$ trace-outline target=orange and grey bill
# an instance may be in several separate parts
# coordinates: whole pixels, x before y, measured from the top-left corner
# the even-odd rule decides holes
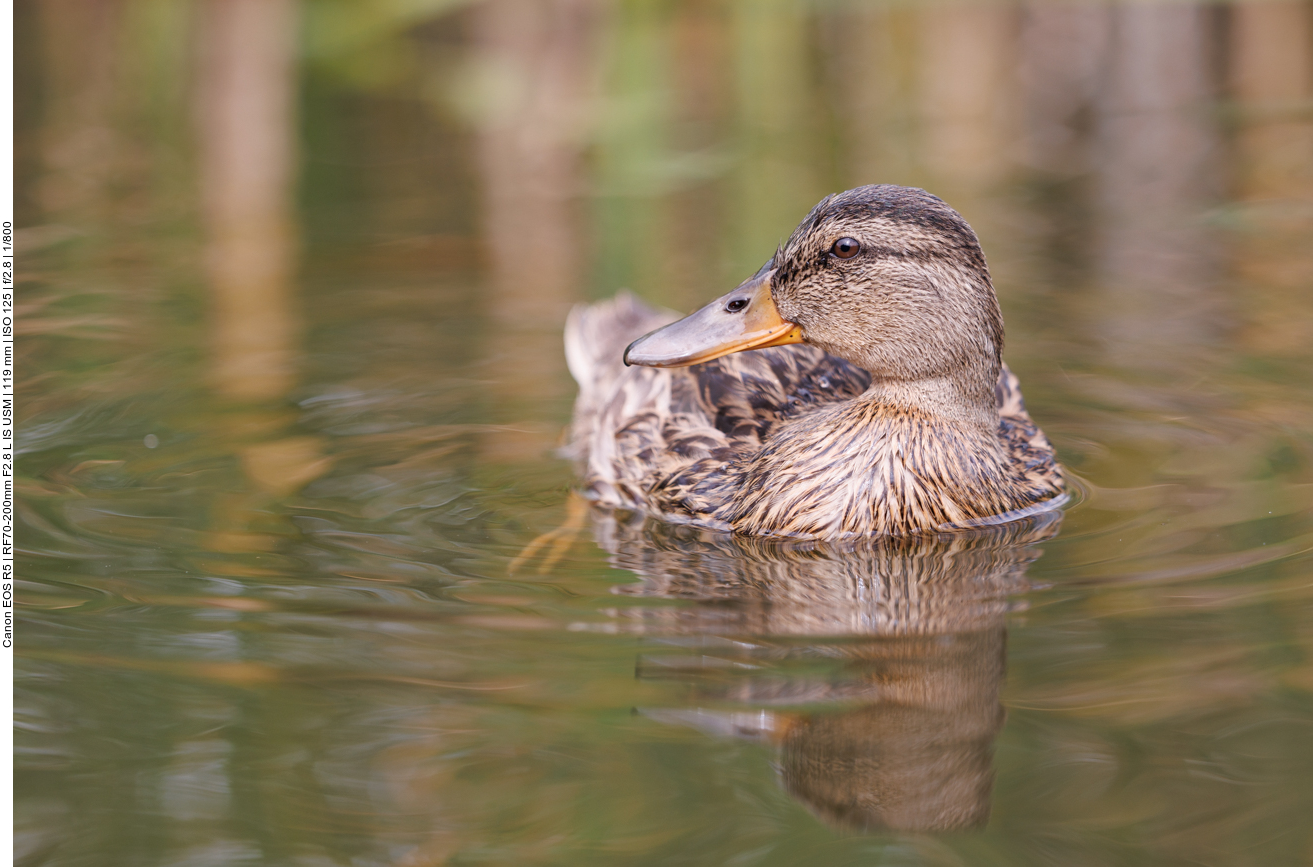
[[[736,352],[802,342],[801,328],[781,317],[770,294],[771,271],[764,269],[734,290],[685,318],[656,330],[632,342],[624,353],[624,364],[657,367],[681,367],[705,362]]]

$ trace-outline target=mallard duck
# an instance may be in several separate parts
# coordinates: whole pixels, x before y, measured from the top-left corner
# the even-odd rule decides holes
[[[580,388],[575,410],[573,449],[584,475],[584,494],[598,504],[735,534],[824,540],[931,533],[1009,520],[1059,506],[1065,500],[1063,478],[1052,447],[1024,409],[1017,378],[1002,364],[1003,321],[981,246],[967,221],[940,199],[920,189],[873,184],[826,197],[809,213],[769,261],[736,289],[683,319],[647,307],[630,295],[571,311],[566,330],[567,363]]]

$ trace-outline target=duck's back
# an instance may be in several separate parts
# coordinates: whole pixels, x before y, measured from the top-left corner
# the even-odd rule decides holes
[[[725,467],[760,451],[773,430],[783,422],[862,394],[871,385],[868,372],[806,344],[736,353],[686,368],[625,367],[622,358],[625,347],[635,339],[678,318],[674,313],[654,310],[625,292],[612,300],[574,309],[567,323],[565,343],[569,369],[579,385],[571,448],[583,475],[586,495],[604,506],[637,510],[663,518],[731,530],[730,525],[714,517],[718,499],[729,500],[737,494],[735,476],[720,478]],[[1062,488],[1052,448],[1025,411],[1016,377],[1004,367],[996,389],[1002,419],[999,434],[1005,449],[1022,462],[1039,489]]]
[[[654,512],[650,490],[662,481],[700,460],[759,449],[774,425],[818,405],[854,397],[869,387],[869,373],[810,346],[797,346],[734,354],[688,368],[668,369],[623,366],[623,349],[633,340],[678,318],[674,313],[654,310],[626,292],[616,298],[573,310],[566,327],[565,343],[568,365],[580,388],[574,415],[572,451],[584,474],[586,495],[605,505]]]

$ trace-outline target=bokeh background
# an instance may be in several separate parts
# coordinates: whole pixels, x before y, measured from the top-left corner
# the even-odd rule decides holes
[[[817,863],[1068,864],[1292,864],[1313,861],[1313,583],[1313,5],[1308,2],[875,2],[804,0],[21,0],[15,4],[20,403],[19,864]],[[639,646],[610,589],[636,581],[582,534],[561,543],[540,571],[508,568],[536,535],[569,523],[570,465],[555,456],[574,394],[559,343],[569,306],[628,288],[654,303],[689,311],[752,273],[822,195],[872,181],[925,187],[958,208],[980,233],[1009,326],[1008,362],[1084,493],[1013,603],[991,819],[985,830],[957,836],[843,830],[806,810],[773,776],[771,747],[629,713],[633,707],[732,704],[729,685],[691,687],[688,677],[633,678]],[[800,662],[751,662],[786,680]]]

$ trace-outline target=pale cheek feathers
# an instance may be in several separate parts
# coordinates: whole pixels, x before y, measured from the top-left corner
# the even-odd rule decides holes
[[[970,283],[970,277],[962,268],[941,260],[886,259],[867,264],[860,273],[848,274],[843,267],[817,268],[795,274],[795,283],[776,298],[782,317],[801,325],[809,343],[862,365],[876,364],[883,368],[902,359],[900,374],[933,375],[974,355],[994,355],[997,351],[989,322],[997,313],[988,306],[989,296]]]

